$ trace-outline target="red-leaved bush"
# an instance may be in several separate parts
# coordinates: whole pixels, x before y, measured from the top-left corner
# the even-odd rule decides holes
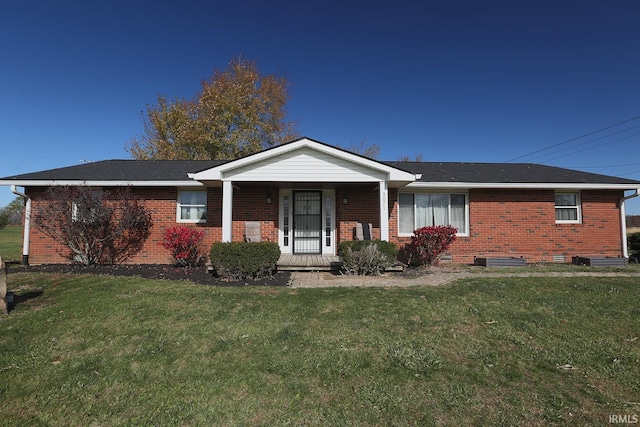
[[[436,265],[442,255],[456,239],[457,228],[450,226],[428,226],[414,230],[414,234],[411,238],[411,242],[407,246],[409,264],[416,265]]]
[[[161,245],[170,252],[175,264],[179,266],[196,266],[201,264],[205,261],[206,256],[202,248],[202,243],[204,236],[204,231],[193,227],[179,226],[165,229]]]

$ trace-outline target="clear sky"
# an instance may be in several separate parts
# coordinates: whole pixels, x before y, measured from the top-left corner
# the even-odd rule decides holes
[[[297,121],[300,134],[331,144],[349,145],[361,142],[380,145],[380,160],[397,160],[402,156],[422,155],[424,161],[535,162],[640,180],[640,118],[542,152],[524,156],[640,115],[640,2],[630,0],[440,1],[257,1],[89,1],[7,0],[0,5],[0,177],[76,164],[87,161],[129,157],[124,145],[143,130],[139,114],[161,94],[192,99],[202,82],[238,55],[257,61],[260,71],[285,76],[292,84],[289,118]],[[7,187],[0,187],[0,207],[14,199]],[[640,214],[639,197],[628,204],[628,213]]]

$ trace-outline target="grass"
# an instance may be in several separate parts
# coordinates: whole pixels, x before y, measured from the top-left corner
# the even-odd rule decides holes
[[[475,278],[444,287],[295,289],[262,287],[222,288],[131,278],[10,273],[9,285],[21,302],[10,316],[0,319],[0,420],[7,425],[420,425],[541,425],[554,424],[607,425],[610,414],[640,414],[640,283],[638,277],[598,278]]]
[[[22,226],[18,225],[9,225],[0,230],[0,257],[6,262],[19,262],[22,258],[21,254],[22,240]]]

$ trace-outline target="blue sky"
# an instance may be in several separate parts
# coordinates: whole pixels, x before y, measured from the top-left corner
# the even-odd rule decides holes
[[[425,161],[505,162],[640,115],[640,3],[628,0],[537,1],[340,1],[308,2],[292,1],[176,2],[131,0],[102,2],[9,0],[0,5],[0,176],[72,165],[85,161],[129,157],[124,145],[143,130],[139,114],[161,94],[192,99],[202,81],[239,55],[256,60],[261,71],[285,76],[292,84],[289,118],[297,121],[300,134],[331,144],[346,146],[363,141],[381,146],[381,161],[420,154]],[[517,159],[640,180],[640,118],[533,155]],[[7,187],[0,187],[0,207],[14,199]],[[640,214],[640,200],[628,203],[628,213]]]

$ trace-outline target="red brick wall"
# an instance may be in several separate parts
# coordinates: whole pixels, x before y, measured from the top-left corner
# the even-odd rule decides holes
[[[221,240],[221,189],[208,188],[208,220],[206,224],[189,224],[176,222],[177,189],[169,187],[149,187],[147,188],[134,188],[133,193],[144,200],[145,206],[153,213],[153,225],[150,236],[139,253],[129,259],[126,263],[139,264],[166,264],[171,262],[171,258],[167,250],[160,245],[165,229],[179,225],[194,226],[205,230],[205,248],[210,247],[211,242]],[[34,264],[65,263],[71,262],[59,254],[64,250],[50,238],[46,236],[32,224],[30,239],[29,263]],[[32,199],[32,208],[35,212],[45,199],[47,194],[46,189],[38,188],[28,188],[27,193]]]
[[[482,257],[491,256],[523,256],[530,262],[552,262],[554,255],[563,255],[568,263],[572,256],[581,255],[621,256],[620,238],[621,234],[620,213],[617,205],[623,193],[619,191],[581,191],[582,224],[555,224],[554,190],[499,190],[483,189],[469,191],[469,207],[470,233],[468,237],[458,237],[450,249],[454,263],[472,263],[474,256]],[[390,221],[390,239],[400,244],[408,242],[410,238],[397,236],[397,191],[393,190],[393,194],[390,198],[392,206]]]
[[[279,200],[279,194],[277,189],[265,187],[246,187],[244,186],[239,189],[234,189],[234,199],[232,211],[232,241],[243,241],[245,232],[244,221],[261,221],[261,236],[263,240],[278,242]],[[271,198],[271,203],[267,203],[267,198]],[[221,222],[221,212],[219,216]]]
[[[336,245],[345,240],[354,240],[354,232],[357,222],[371,223],[373,230],[373,239],[380,239],[380,227],[378,201],[379,199],[379,190],[372,185],[367,186],[357,186],[341,188],[336,190]],[[346,204],[343,202],[346,196]]]
[[[598,255],[621,256],[620,240],[621,228],[618,204],[622,191],[582,191],[581,196],[583,222],[579,224],[555,224],[554,192],[546,190],[473,190],[469,192],[470,210],[470,236],[459,237],[450,250],[455,263],[473,263],[473,256],[524,256],[530,262],[552,262],[554,255],[564,255],[567,262],[576,255]],[[240,242],[243,238],[245,221],[260,221],[263,240],[278,241],[278,191],[274,187],[243,187],[234,191],[232,240]],[[380,225],[378,210],[378,189],[370,185],[355,185],[335,189],[336,243],[353,239],[356,222],[372,222],[374,239],[380,239]],[[170,255],[160,244],[165,228],[176,226],[176,209],[177,189],[167,187],[133,189],[136,195],[146,200],[146,206],[152,210],[154,224],[151,235],[140,253],[130,259],[128,263],[171,263]],[[208,188],[208,218],[206,223],[192,225],[204,230],[206,252],[213,242],[221,241],[222,193],[220,188]],[[30,262],[34,264],[70,262],[58,255],[62,248],[32,226],[30,244]],[[397,237],[398,224],[397,189],[389,189],[389,224],[390,240],[401,245],[409,241],[409,237]],[[45,196],[45,189],[30,188],[26,191],[32,198],[32,206],[35,211]],[[271,203],[266,203],[269,196]]]
[[[169,187],[133,188],[135,195],[145,200],[145,206],[153,212],[153,225],[150,236],[140,252],[126,262],[133,264],[167,264],[172,261],[168,251],[161,246],[164,231],[169,227],[182,226],[193,226],[205,231],[204,247],[207,253],[212,243],[222,241],[222,189],[210,187],[207,191],[207,222],[202,224],[176,223],[177,189]],[[278,191],[265,187],[234,189],[233,222],[232,241],[242,241],[244,237],[244,221],[261,221],[261,232],[263,240],[278,241]],[[64,249],[32,225],[31,231],[29,263],[33,264],[68,263],[60,254]],[[38,209],[47,195],[46,189],[36,188],[29,188],[27,192],[32,199],[32,209]],[[271,204],[267,203],[267,197],[271,197]]]

